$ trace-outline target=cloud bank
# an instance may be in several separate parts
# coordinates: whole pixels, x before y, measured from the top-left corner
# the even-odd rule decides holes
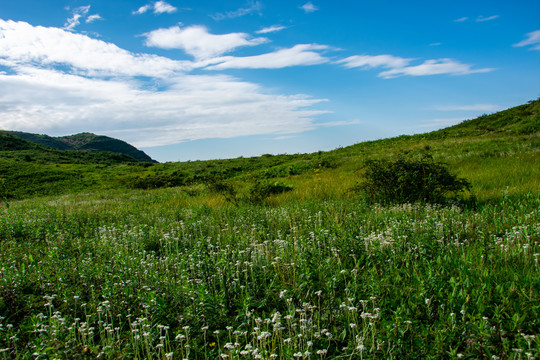
[[[119,137],[139,147],[167,145],[189,140],[208,138],[222,138],[250,135],[299,133],[317,128],[314,119],[325,112],[312,107],[324,100],[311,98],[305,95],[289,95],[273,94],[258,85],[225,75],[193,75],[189,73],[195,66],[192,62],[177,61],[155,55],[131,53],[112,44],[61,29],[35,26],[26,23],[0,20],[0,65],[8,70],[0,73],[0,128],[63,135],[68,128],[70,132],[89,131]]]

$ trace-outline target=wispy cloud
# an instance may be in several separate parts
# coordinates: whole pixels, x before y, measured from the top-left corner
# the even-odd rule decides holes
[[[494,112],[499,111],[505,108],[498,105],[488,104],[474,104],[472,105],[443,105],[435,106],[434,109],[438,111],[469,111],[490,112]]]
[[[261,1],[250,1],[246,7],[240,8],[236,10],[223,13],[219,13],[211,15],[212,19],[218,21],[220,20],[236,18],[248,15],[254,13],[259,13],[262,9],[263,6]]]
[[[363,124],[364,122],[360,120],[352,120],[348,121],[336,121],[320,123],[316,123],[317,127],[330,127],[347,126]]]
[[[243,33],[232,33],[217,35],[209,33],[207,28],[203,26],[193,26],[182,28],[179,25],[164,29],[158,29],[142,35],[146,37],[145,45],[165,49],[181,49],[198,59],[206,59],[216,57],[242,46],[255,46],[267,42],[267,38],[251,38],[249,34]]]
[[[271,25],[273,26],[263,28],[263,29],[256,31],[257,34],[263,34],[277,32],[278,32],[283,30],[287,28],[285,26],[277,25]]]
[[[476,22],[482,22],[491,21],[496,19],[500,17],[499,15],[492,15],[494,16],[489,16],[487,17],[483,16],[479,16],[476,20]]]
[[[78,7],[72,10],[72,17],[68,18],[63,28],[69,31],[73,31],[80,23],[82,19],[86,18],[85,23],[91,23],[102,18],[99,14],[95,14],[88,16],[91,6],[91,5]]]
[[[454,20],[454,22],[464,22],[468,20],[470,18],[466,17],[460,17],[462,18],[457,18],[459,19]]]
[[[300,7],[300,8],[304,10],[305,13],[311,13],[316,11],[320,9],[317,6],[310,2],[308,2],[306,3]]]
[[[386,79],[404,76],[417,76],[440,75],[444,74],[453,75],[465,75],[477,73],[484,73],[493,71],[493,68],[472,69],[472,65],[460,63],[461,62],[451,59],[435,59],[433,60],[427,60],[419,65],[394,68],[380,73],[379,76]]]
[[[337,62],[343,64],[347,68],[359,68],[368,69],[380,67],[389,68],[402,68],[408,65],[413,59],[408,59],[394,56],[390,55],[356,55],[344,59]]]
[[[540,50],[540,30],[537,30],[526,34],[526,38],[518,43],[517,43],[512,46],[517,47],[523,47],[530,46],[530,49],[535,50]]]
[[[102,20],[103,19],[99,14],[96,14],[88,16],[86,20],[84,21],[87,23],[91,23],[98,20]]]
[[[164,1],[158,1],[156,2],[147,4],[141,7],[137,10],[132,13],[138,15],[143,14],[149,11],[153,11],[154,14],[159,14],[168,13],[170,14],[176,12],[178,9],[170,4]]]
[[[360,56],[352,56],[336,62],[347,68],[359,68],[365,70],[377,68],[385,68],[390,69],[380,72],[378,76],[386,79],[404,76],[422,76],[446,74],[455,75],[462,75],[494,71],[490,68],[478,69],[473,69],[472,65],[464,64],[452,59],[445,59],[427,60],[418,65],[409,65],[416,59],[398,57],[391,55],[362,55]]]
[[[300,44],[291,48],[283,49],[273,52],[260,55],[244,57],[226,57],[218,58],[211,60],[217,65],[208,66],[207,69],[212,70],[237,69],[275,69],[296,66],[304,66],[321,64],[330,62],[327,58],[323,57],[319,52],[328,49],[329,46],[313,44]]]

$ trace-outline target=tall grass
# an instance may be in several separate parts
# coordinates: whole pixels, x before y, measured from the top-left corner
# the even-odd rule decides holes
[[[482,202],[477,209],[408,204],[393,207],[371,206],[352,196],[345,200],[322,199],[311,201],[290,200],[291,193],[280,195],[289,201],[281,204],[276,197],[272,206],[232,206],[218,196],[203,193],[197,198],[178,188],[150,191],[104,192],[12,202],[10,208],[1,211],[0,232],[0,358],[11,359],[59,358],[159,359],[229,359],[444,358],[539,358],[540,324],[540,196],[530,193],[517,196],[501,194],[499,199]]]

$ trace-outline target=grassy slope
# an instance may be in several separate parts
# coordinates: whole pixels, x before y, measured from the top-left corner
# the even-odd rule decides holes
[[[511,193],[538,192],[540,188],[539,152],[540,100],[465,122],[449,128],[425,134],[366,142],[328,152],[308,154],[265,156],[250,158],[158,164],[118,164],[122,161],[109,161],[109,166],[86,165],[80,164],[91,160],[64,157],[60,162],[51,155],[17,168],[24,152],[4,152],[0,164],[1,177],[6,178],[7,193],[17,198],[35,195],[56,194],[111,188],[121,189],[138,188],[154,188],[174,186],[192,186],[206,182],[210,179],[221,179],[232,184],[242,192],[255,180],[274,181],[283,181],[294,186],[296,190],[281,197],[285,200],[348,196],[347,192],[355,183],[358,171],[364,160],[371,158],[392,158],[403,152],[418,153],[428,151],[438,160],[447,163],[453,172],[470,180],[475,194],[484,199],[501,197],[501,188]],[[60,186],[46,177],[41,178],[43,172],[51,173],[64,184]],[[36,181],[29,183],[21,183],[21,178],[32,176]],[[34,187],[32,183],[40,183],[39,187]],[[66,164],[59,167],[58,162]]]

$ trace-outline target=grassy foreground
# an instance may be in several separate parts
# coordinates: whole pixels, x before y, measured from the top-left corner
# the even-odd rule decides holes
[[[480,204],[476,209],[424,205],[370,206],[358,197],[341,200],[291,202],[277,206],[209,206],[195,202],[186,192],[174,188],[149,191],[85,194],[14,202],[0,218],[0,359],[64,359],[87,358],[124,359],[338,359],[401,359],[405,358],[434,359],[528,359],[540,357],[540,195],[527,193],[514,197],[502,194],[500,199]]]

